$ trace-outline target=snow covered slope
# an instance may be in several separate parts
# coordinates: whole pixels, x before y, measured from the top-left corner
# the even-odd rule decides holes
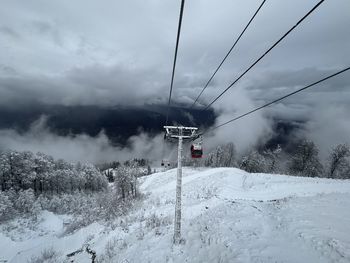
[[[0,247],[10,246],[3,256],[4,250],[0,251],[0,261],[5,258],[11,262],[23,262],[33,254],[37,255],[43,249],[52,246],[65,255],[87,244],[97,253],[99,259],[105,262],[350,262],[350,180],[337,180],[264,174],[250,174],[235,168],[196,169],[184,168],[183,175],[183,196],[182,233],[185,243],[177,246],[172,245],[173,226],[172,222],[174,213],[176,169],[142,178],[140,188],[143,193],[148,193],[143,204],[126,217],[106,227],[96,223],[67,236],[60,236],[63,225],[42,236],[35,236],[30,239],[12,241],[0,233]],[[92,262],[87,255],[80,254],[74,257],[75,262]],[[55,221],[52,214],[48,214],[49,221]],[[43,226],[47,227],[49,223],[42,222]]]
[[[230,168],[219,168],[199,170],[185,169],[183,181],[183,236],[186,241],[186,245],[180,246],[177,254],[173,256],[176,262],[236,262],[350,262],[350,180],[344,181],[263,174],[250,174],[238,169]],[[156,210],[168,216],[173,214],[174,191],[176,170],[172,170],[162,174],[156,174],[146,179],[142,186],[142,190],[152,192],[151,198],[159,199],[162,204],[171,201],[171,205],[162,205]],[[156,247],[151,248],[153,256],[159,250],[172,251],[163,245],[158,243]],[[167,239],[171,238],[171,230]]]

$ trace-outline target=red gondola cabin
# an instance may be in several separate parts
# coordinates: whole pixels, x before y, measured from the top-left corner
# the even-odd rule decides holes
[[[203,152],[202,146],[199,144],[192,144],[191,147],[191,157],[194,158],[202,158]]]

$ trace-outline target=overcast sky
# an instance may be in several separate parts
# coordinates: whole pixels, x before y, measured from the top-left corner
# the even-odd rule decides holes
[[[2,0],[0,11],[0,104],[20,107],[21,103],[36,103],[70,105],[95,105],[100,106],[123,105],[138,105],[166,102],[169,88],[180,4],[180,0],[131,0],[125,1],[105,0],[97,1],[75,0]],[[350,65],[350,0],[327,0],[269,54],[215,105],[215,109],[223,113],[217,121],[223,121],[237,113],[259,105],[264,102],[311,83]],[[191,103],[262,1],[247,0],[186,0],[174,87],[174,101]],[[267,0],[265,4],[212,83],[204,93],[201,102],[208,103],[315,5],[319,1],[309,0]],[[268,114],[289,119],[302,119],[313,121],[313,127],[320,127],[314,123],[327,121],[328,125],[337,116],[344,116],[343,138],[347,138],[350,125],[347,120],[350,109],[350,73],[348,72],[268,110]],[[329,119],[319,119],[317,112],[327,106]],[[267,130],[268,122],[257,129]],[[252,128],[256,129],[253,118]]]

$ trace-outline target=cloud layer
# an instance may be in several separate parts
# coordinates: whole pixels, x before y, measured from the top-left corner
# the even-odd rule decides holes
[[[31,105],[92,105],[100,107],[123,105],[162,104],[167,103],[179,8],[179,1],[159,0],[143,1],[139,0],[125,1],[70,1],[4,0],[0,12],[0,106],[25,108]],[[349,0],[326,1],[278,46],[214,105],[214,109],[218,114],[217,125],[237,115],[294,90],[318,80],[350,64],[350,18],[349,14],[350,4]],[[220,5],[215,1],[190,1],[186,2],[175,81],[173,99],[176,103],[190,104],[199,93],[211,74],[262,1],[243,1],[220,0]],[[209,147],[221,142],[234,141],[241,151],[271,135],[271,119],[304,120],[307,124],[305,134],[323,144],[325,148],[340,138],[346,141],[350,94],[350,73],[345,74],[261,112],[216,131],[206,140]],[[256,59],[315,5],[318,1],[291,0],[285,1],[266,1],[266,3],[208,88],[200,99],[200,105],[206,105],[222,91]],[[46,150],[54,155],[61,155],[50,144],[69,149],[72,155],[67,158],[74,160],[74,155],[95,161],[121,152],[121,156],[127,156],[131,152],[111,146],[105,134],[101,133],[95,138],[84,135],[61,137],[41,126],[42,132],[30,130],[22,135],[12,130],[2,130],[1,144],[8,147]],[[141,146],[149,150],[148,141],[157,142],[157,137],[152,139],[145,135],[129,139],[135,149],[142,152]],[[323,131],[324,123],[330,124],[328,131]],[[74,154],[73,146],[81,150]]]
[[[124,147],[118,147],[113,145],[102,130],[97,136],[92,137],[85,134],[64,136],[57,135],[49,130],[46,125],[46,118],[42,117],[34,123],[28,131],[24,133],[20,133],[10,129],[0,130],[0,150],[11,149],[21,151],[43,152],[57,158],[61,158],[66,160],[75,162],[80,161],[88,161],[94,163],[99,163],[119,160],[121,161],[133,158],[148,158],[152,161],[161,159],[163,154],[163,147],[159,147],[163,144],[163,138],[161,134],[157,136],[151,137],[143,133],[129,138],[128,146]],[[165,148],[166,152],[170,152],[170,149]]]

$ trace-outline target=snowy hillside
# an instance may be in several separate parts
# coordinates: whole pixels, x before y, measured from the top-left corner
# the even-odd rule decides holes
[[[338,180],[263,174],[250,174],[235,168],[194,169],[183,168],[183,206],[182,235],[186,243],[176,246],[172,244],[173,227],[172,222],[174,213],[176,169],[158,173],[143,178],[140,187],[145,196],[145,200],[127,216],[109,224],[94,223],[70,235],[63,235],[65,216],[60,216],[47,212],[42,214],[43,221],[34,229],[21,232],[9,231],[0,233],[0,262],[25,262],[34,255],[38,256],[43,250],[51,247],[59,253],[62,260],[67,254],[77,251],[70,259],[76,262],[91,262],[91,255],[80,249],[87,247],[96,252],[99,262],[350,262],[350,180]]]

